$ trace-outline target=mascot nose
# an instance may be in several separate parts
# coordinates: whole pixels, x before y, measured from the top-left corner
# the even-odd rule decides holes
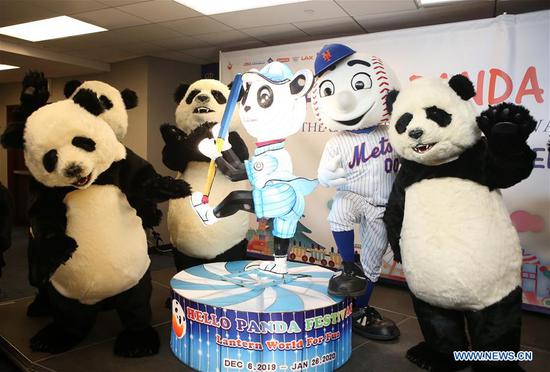
[[[337,100],[338,107],[343,111],[348,111],[352,109],[356,106],[356,101],[355,97],[352,92],[347,91],[343,91],[343,92],[338,93]]]
[[[244,107],[244,111],[247,112],[251,109],[251,106],[248,106],[248,105]]]
[[[82,172],[82,167],[79,165],[75,163],[72,163],[66,168],[64,172],[66,177],[71,178],[80,176]]]
[[[410,131],[409,130],[408,136],[414,139],[419,139],[423,134],[423,130],[417,128]]]
[[[209,100],[209,97],[206,95],[198,95],[197,98],[197,100],[201,102],[205,102]]]

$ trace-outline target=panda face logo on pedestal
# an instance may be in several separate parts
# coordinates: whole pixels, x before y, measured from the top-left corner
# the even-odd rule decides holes
[[[317,80],[312,92],[312,102],[316,120],[331,129],[336,130],[355,130],[375,126],[389,119],[389,115],[386,109],[386,98],[389,91],[395,87],[395,80],[391,71],[379,58],[359,53],[355,53],[340,61],[330,69],[321,74]]]
[[[28,118],[24,133],[24,153],[25,163],[36,180],[49,187],[64,187],[68,186],[83,189],[89,187],[99,175],[109,168],[113,162],[123,159],[125,155],[125,148],[117,139],[115,134],[109,125],[97,116],[103,111],[95,93],[88,90],[81,90],[74,98],[53,103],[45,106],[36,111]]]
[[[306,113],[306,94],[311,88],[314,79],[310,70],[300,70],[293,75],[288,67],[278,62],[272,62],[260,71],[252,70],[243,75],[244,94],[241,98],[239,112],[242,123],[248,133],[260,142],[274,140],[283,139],[299,131],[303,124]],[[273,71],[286,73],[278,75],[282,78],[275,80],[261,72],[266,71]]]
[[[176,299],[172,299],[172,327],[175,334],[177,338],[181,338],[185,335],[186,331],[186,318],[182,306]]]
[[[400,92],[393,91],[390,95],[390,99],[392,108],[389,133],[390,142],[398,154],[406,159],[427,165],[438,165],[454,160],[468,148],[475,144],[482,136],[476,122],[476,110],[474,104],[468,100],[476,94],[472,84],[464,76],[458,75],[448,81],[437,78],[418,78]],[[457,85],[461,85],[462,91],[458,90]]]

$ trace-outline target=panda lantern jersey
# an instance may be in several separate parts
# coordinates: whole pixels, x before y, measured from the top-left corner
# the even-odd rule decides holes
[[[316,82],[312,92],[312,102],[317,122],[322,124],[333,130],[341,131],[348,130],[357,130],[375,126],[389,119],[389,114],[386,108],[386,100],[388,92],[395,87],[395,79],[393,73],[379,58],[362,53],[354,53],[321,73]]]

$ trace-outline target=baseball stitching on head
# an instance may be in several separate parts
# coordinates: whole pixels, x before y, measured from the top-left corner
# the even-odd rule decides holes
[[[374,78],[375,78],[379,92],[382,96],[381,97],[381,101],[383,108],[382,123],[386,124],[389,120],[390,115],[387,110],[387,106],[386,102],[389,91],[389,79],[386,72],[384,64],[381,59],[373,55],[371,59],[375,74]]]

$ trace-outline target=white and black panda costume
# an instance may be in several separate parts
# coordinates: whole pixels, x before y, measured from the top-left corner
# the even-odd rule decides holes
[[[23,147],[26,164],[34,179],[31,183],[31,190],[35,198],[29,212],[31,224],[30,275],[33,284],[46,287],[54,321],[38,332],[31,340],[31,350],[58,353],[74,347],[90,332],[99,310],[112,308],[116,309],[125,327],[115,341],[115,354],[128,357],[138,357],[157,353],[159,346],[158,334],[151,326],[151,311],[150,307],[151,283],[147,246],[142,217],[145,205],[187,195],[191,192],[186,182],[159,176],[150,164],[122,145],[109,125],[98,116],[106,111],[99,97],[91,90],[81,89],[71,98],[40,107],[46,100],[41,99],[39,104],[29,105],[23,98],[17,122],[11,123],[1,140],[5,147]],[[31,74],[27,85],[22,88],[32,97],[47,89],[47,83],[41,74]],[[145,214],[151,213],[146,207]]]
[[[98,96],[104,111],[97,116],[104,120],[111,127],[119,141],[123,139],[127,133],[128,123],[128,117],[127,110],[137,107],[138,99],[137,95],[134,91],[127,88],[121,91],[110,85],[104,82],[94,80],[82,82],[78,80],[69,80],[64,87],[64,94],[66,98],[73,97],[80,89],[87,89],[93,91]],[[142,204],[135,209],[140,209],[140,217],[142,220],[144,228],[150,228],[159,225],[162,217],[162,213],[157,207],[156,202],[143,199],[132,200],[133,205]],[[27,310],[27,315],[31,317],[39,317],[49,315],[51,313],[45,288],[38,288],[38,293],[34,300],[29,306]]]
[[[229,93],[228,87],[219,81],[211,79],[204,79],[195,82],[190,86],[183,84],[178,87],[174,95],[175,100],[178,105],[176,111],[176,125],[165,124],[161,126],[161,134],[166,144],[162,152],[164,165],[178,173],[176,178],[182,179],[189,183],[193,189],[202,189],[205,181],[210,159],[198,152],[198,145],[204,138],[212,137],[211,130],[212,126],[221,121]],[[174,248],[174,260],[178,272],[189,267],[208,262],[242,260],[246,258],[247,241],[245,237],[249,227],[248,215],[244,212],[240,212],[213,226],[205,227],[192,209],[190,201],[186,198],[170,200],[167,220],[172,244]],[[213,202],[218,203],[236,186],[219,171],[215,178],[210,198]],[[236,131],[239,119],[233,119],[230,125],[229,139],[234,151],[241,162],[248,158],[248,151],[244,142]]]
[[[408,350],[407,358],[422,368],[438,371],[448,371],[464,368],[463,364],[454,361],[452,351],[469,350],[500,350],[519,351],[520,343],[522,294],[520,276],[522,257],[519,239],[502,199],[499,189],[510,187],[528,177],[532,170],[535,155],[526,142],[536,123],[525,108],[508,103],[492,107],[477,116],[473,102],[469,101],[475,94],[472,83],[463,75],[456,75],[449,80],[422,78],[416,80],[400,92],[392,91],[388,98],[392,111],[390,125],[390,142],[403,159],[391,193],[384,218],[395,259],[402,264],[425,341]],[[495,368],[521,370],[517,363],[476,363],[471,366],[476,370]]]

